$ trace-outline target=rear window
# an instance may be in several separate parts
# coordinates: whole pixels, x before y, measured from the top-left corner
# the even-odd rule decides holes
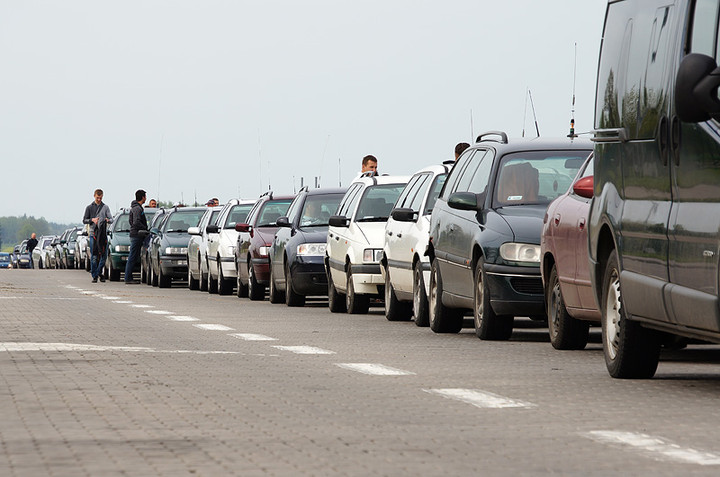
[[[380,222],[387,221],[391,211],[399,196],[405,187],[405,184],[386,184],[367,187],[359,203],[355,219],[356,222]]]

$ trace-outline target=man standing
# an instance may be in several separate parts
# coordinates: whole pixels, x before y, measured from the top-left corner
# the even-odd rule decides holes
[[[124,279],[126,284],[137,284],[141,282],[133,280],[133,270],[141,249],[144,239],[148,232],[148,225],[143,206],[146,200],[146,191],[141,189],[136,191],[135,195],[135,199],[131,204],[131,208],[129,216],[130,230],[129,234],[131,243],[125,270],[125,277]]]
[[[30,256],[30,267],[34,269],[34,264],[32,258],[32,253],[35,247],[37,246],[38,242],[36,238],[36,233],[32,233],[31,238],[27,241],[26,245],[28,252]]]
[[[456,145],[455,148],[454,152],[455,156],[455,162],[466,149],[470,147],[471,146],[467,143],[461,142]]]
[[[148,207],[153,208],[157,208],[157,203],[156,199],[152,198],[151,198],[148,203]]]
[[[372,155],[368,155],[363,158],[362,162],[361,175],[367,172],[372,172],[372,175],[378,175],[377,169],[378,167],[378,162],[376,157]]]
[[[107,253],[107,225],[112,222],[112,218],[109,207],[102,202],[103,192],[101,189],[96,189],[94,193],[94,201],[86,207],[82,223],[90,225],[89,247],[91,251],[91,270],[92,282],[96,283],[99,277],[101,282],[105,281],[103,271]]]

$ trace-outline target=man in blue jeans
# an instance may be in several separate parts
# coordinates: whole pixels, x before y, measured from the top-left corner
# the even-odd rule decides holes
[[[86,207],[82,223],[90,226],[90,232],[88,244],[91,254],[91,270],[92,282],[96,283],[99,277],[101,283],[105,281],[103,271],[105,262],[107,255],[107,226],[113,220],[108,206],[102,202],[103,192],[101,189],[96,189],[94,193],[94,201]]]
[[[129,216],[130,230],[129,234],[131,243],[129,254],[125,270],[125,284],[137,284],[141,282],[133,280],[133,271],[136,261],[138,260],[142,244],[148,232],[148,225],[143,206],[146,200],[146,192],[141,189],[136,191],[135,195],[135,199],[131,204],[131,208]]]

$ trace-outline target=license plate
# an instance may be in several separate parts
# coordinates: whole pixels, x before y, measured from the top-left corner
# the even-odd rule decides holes
[[[177,264],[180,265],[186,266],[187,264],[187,260],[179,260],[178,259]]]

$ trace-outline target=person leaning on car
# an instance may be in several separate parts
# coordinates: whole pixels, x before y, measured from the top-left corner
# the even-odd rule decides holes
[[[129,236],[131,241],[128,259],[126,264],[125,273],[125,284],[135,284],[140,282],[133,280],[132,273],[140,251],[143,242],[148,233],[148,226],[146,217],[144,212],[143,205],[146,200],[146,192],[141,189],[136,191],[135,196],[135,200],[131,202],[131,208],[129,216],[130,229]]]
[[[100,189],[96,189],[94,193],[94,201],[86,207],[82,223],[90,225],[89,247],[92,255],[91,262],[91,273],[93,283],[97,282],[99,276],[102,283],[106,280],[101,273],[104,267],[105,261],[107,254],[107,225],[113,221],[109,207],[102,202],[104,192]]]

